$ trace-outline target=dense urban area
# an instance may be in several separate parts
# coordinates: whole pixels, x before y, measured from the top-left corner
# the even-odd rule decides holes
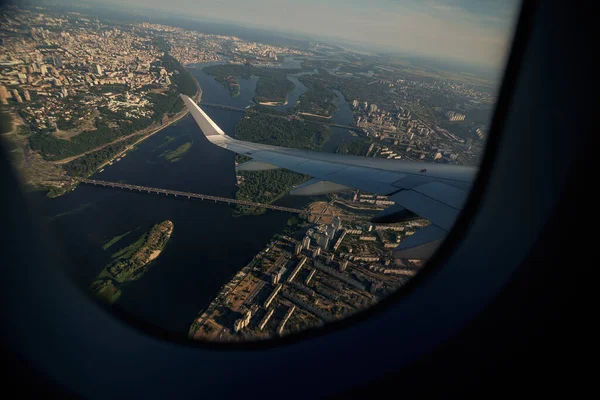
[[[306,221],[293,217],[289,220],[286,232],[279,234],[240,271],[223,289],[212,303],[192,324],[189,334],[194,339],[225,341],[260,339],[320,326],[327,322],[348,316],[375,303],[395,291],[417,273],[422,265],[420,260],[393,260],[390,251],[417,229],[426,225],[427,221],[417,220],[401,224],[375,225],[368,222],[367,216],[380,210],[387,202],[371,195],[335,196],[330,202],[316,202],[311,205],[311,211],[317,212]],[[364,219],[344,222],[338,216],[360,206]]]
[[[235,110],[245,115],[235,126],[235,136],[242,140],[323,152],[335,129],[342,129],[354,138],[333,148],[334,152],[368,157],[477,166],[481,156],[495,100],[495,84],[473,75],[429,69],[390,55],[365,56],[339,47],[312,42],[303,47],[266,44],[155,23],[107,21],[76,12],[9,6],[2,8],[0,32],[0,111],[2,135],[25,186],[32,190],[47,190],[49,196],[64,196],[86,178],[120,160],[139,143],[188,114],[178,94],[187,94],[202,105],[202,88],[187,68],[202,65],[204,72],[228,89],[232,98],[240,95],[240,79],[257,79],[252,106]],[[287,334],[348,316],[377,302],[405,284],[423,266],[419,260],[393,260],[391,250],[428,222],[420,219],[398,224],[371,224],[369,217],[395,203],[382,196],[357,191],[321,197],[309,206],[318,214],[290,217],[286,231],[277,235],[231,279],[191,323],[189,337],[201,340],[252,340]],[[173,231],[173,223],[165,220],[140,237],[135,243],[117,252],[89,289],[102,299],[115,304],[126,281],[140,278],[145,265],[157,258]],[[290,189],[311,177],[279,169],[259,172],[237,172],[236,198],[269,205],[284,197]],[[194,142],[190,139],[176,148],[163,151],[161,156],[172,163],[183,159]],[[350,109],[352,121],[343,126],[332,120],[343,100]],[[237,205],[234,214],[262,214],[264,207]],[[295,103],[290,103],[290,93],[299,85],[306,87]],[[289,57],[300,61],[293,67],[285,67]],[[105,245],[109,248],[117,243],[127,232]],[[238,155],[236,164],[246,161]]]

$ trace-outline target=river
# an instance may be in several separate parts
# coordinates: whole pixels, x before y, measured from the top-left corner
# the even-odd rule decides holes
[[[141,279],[126,286],[116,306],[121,307],[135,316],[173,332],[186,334],[195,316],[206,307],[224,285],[259,251],[266,245],[273,234],[282,232],[291,214],[270,211],[258,216],[234,217],[229,205],[80,185],[75,191],[52,200],[38,193],[31,193],[31,200],[47,219],[58,244],[66,274],[85,290],[110,259],[113,249],[103,250],[102,246],[114,237],[134,230],[118,243],[119,247],[135,240],[137,234],[150,228],[153,224],[168,219],[174,222],[174,231],[165,249]],[[190,115],[166,128],[140,144],[119,161],[92,176],[91,178],[230,197],[235,193],[234,154],[209,143],[199,131]],[[232,99],[227,88],[196,68],[189,68],[203,89],[202,101],[240,107],[251,106],[257,79],[240,79],[240,95]],[[206,107],[207,114],[226,132],[232,135],[242,113]],[[160,156],[166,151],[174,149],[186,142],[194,142],[179,162],[172,163]],[[339,92],[339,109],[333,119],[336,123],[349,123],[349,106]],[[309,202],[308,198],[286,196],[276,204],[302,208]],[[345,129],[333,128],[333,139],[326,146],[329,151],[335,151],[335,142],[351,137]]]

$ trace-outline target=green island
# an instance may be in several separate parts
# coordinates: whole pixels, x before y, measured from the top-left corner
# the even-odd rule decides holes
[[[236,97],[239,96],[240,92],[240,85],[235,76],[228,76],[223,79],[219,75],[219,77],[215,79],[218,81],[228,88],[232,97]]]
[[[229,78],[238,76],[247,79],[253,76],[258,77],[254,99],[257,103],[267,105],[277,105],[286,104],[287,94],[294,89],[294,83],[287,79],[288,74],[299,72],[300,70],[283,69],[273,68],[260,68],[247,65],[233,64],[206,66],[203,71],[225,85]]]
[[[246,113],[245,117],[239,121],[236,127],[236,138],[253,142],[311,150],[321,150],[324,143],[329,139],[330,129],[321,123],[268,115],[260,113]],[[236,193],[236,198],[246,200],[268,204],[275,202],[285,195],[292,187],[301,183],[309,178],[308,176],[281,169],[267,171],[253,172],[239,172],[242,181]],[[260,214],[265,212],[264,208],[236,205],[236,211],[240,214]],[[236,160],[241,163],[246,159],[238,156]]]
[[[294,108],[301,114],[309,116],[313,116],[331,118],[337,107],[336,103],[337,97],[335,93],[328,89],[328,88],[322,80],[309,76],[303,76],[298,79],[308,88],[308,91],[301,96],[298,103]]]
[[[303,69],[312,71],[317,68],[318,74],[301,76],[300,80],[305,86],[316,85],[339,90],[347,100],[358,99],[372,103],[382,104],[392,102],[395,97],[391,91],[389,85],[386,81],[390,79],[389,70],[385,76],[385,80],[381,80],[384,76],[378,71],[373,77],[368,77],[357,73],[372,70],[371,65],[364,67],[332,61],[316,60],[308,60],[302,63]],[[334,74],[328,70],[337,68],[339,72],[344,74],[349,72],[358,74],[350,78],[340,75]],[[391,75],[395,78],[407,78],[403,75]]]
[[[167,220],[154,225],[148,232],[143,234],[132,244],[114,253],[111,257],[113,261],[103,269],[92,283],[89,288],[94,295],[101,300],[111,304],[115,303],[121,295],[121,290],[124,284],[139,279],[146,270],[144,267],[159,256],[166,245],[173,231],[174,225],[171,221]],[[105,250],[117,242],[124,236],[130,232],[114,238],[103,246]]]
[[[194,142],[186,142],[175,149],[173,150],[165,151],[165,152],[161,154],[161,157],[171,162],[176,162],[180,161],[185,153],[192,147],[193,143]]]

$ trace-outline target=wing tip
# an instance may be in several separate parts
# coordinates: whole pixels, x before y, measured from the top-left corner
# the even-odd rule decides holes
[[[189,96],[180,93],[180,96],[184,102],[185,106],[189,110],[197,124],[200,128],[202,132],[206,137],[215,136],[225,136],[225,134],[222,130]]]

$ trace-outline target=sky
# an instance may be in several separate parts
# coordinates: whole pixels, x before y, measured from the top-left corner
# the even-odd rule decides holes
[[[125,5],[172,12],[178,11],[183,15],[226,22],[233,22],[241,25],[325,38],[336,38],[365,46],[372,46],[374,50],[400,53],[461,61],[465,63],[498,68],[502,67],[511,41],[520,1],[514,0],[292,0],[91,0],[96,3],[114,2]]]

